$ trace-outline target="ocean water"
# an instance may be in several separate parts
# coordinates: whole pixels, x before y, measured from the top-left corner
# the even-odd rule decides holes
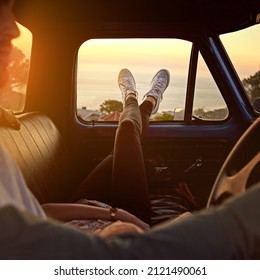
[[[81,78],[78,79],[77,96],[77,108],[85,107],[90,110],[99,110],[100,105],[107,99],[122,101],[122,96],[117,84],[117,79],[101,78]],[[196,86],[194,102],[194,108],[203,108],[206,110],[216,109],[225,107],[225,104],[219,91],[214,82],[212,82],[212,78],[202,78],[197,81]],[[168,111],[173,111],[177,108],[185,108],[185,101],[187,77],[175,76],[171,78],[170,83],[164,94],[163,99],[160,105],[159,112]],[[142,101],[144,94],[148,92],[150,88],[151,75],[141,75],[135,77],[138,93],[139,104]]]

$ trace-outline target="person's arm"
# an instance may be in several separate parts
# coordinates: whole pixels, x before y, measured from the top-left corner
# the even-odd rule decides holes
[[[103,238],[94,234],[88,234],[70,227],[44,220],[21,211],[12,206],[0,207],[0,222],[3,229],[0,233],[0,259],[59,259],[109,260],[129,259],[180,260],[198,260],[253,259],[260,259],[260,213],[259,209],[260,193],[260,181],[258,187],[248,191],[243,195],[218,207],[192,215],[188,218],[176,224],[166,225],[143,234],[131,233]]]
[[[42,207],[47,216],[47,217],[66,222],[71,220],[90,219],[100,219],[109,220],[112,218],[111,213],[109,208],[103,208],[94,206],[78,204],[68,203],[49,203],[47,204],[43,204]],[[114,219],[132,223],[135,224],[144,230],[148,230],[149,226],[135,216],[126,211],[122,209],[117,209]]]

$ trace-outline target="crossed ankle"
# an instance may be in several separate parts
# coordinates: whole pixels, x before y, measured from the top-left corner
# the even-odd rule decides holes
[[[126,99],[128,99],[130,97],[137,99],[137,94],[135,93],[128,93],[125,98]]]
[[[153,110],[155,108],[157,101],[158,100],[154,97],[149,95],[147,95],[145,99],[145,101],[148,101],[152,103],[153,107]]]

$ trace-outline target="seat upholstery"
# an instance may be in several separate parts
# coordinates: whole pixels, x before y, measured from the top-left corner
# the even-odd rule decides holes
[[[18,118],[21,123],[20,129],[16,129],[12,127],[0,126],[0,144],[6,147],[20,167],[28,186],[40,203],[65,201],[68,199],[70,191],[70,183],[67,176],[69,169],[69,161],[68,154],[59,131],[55,125],[49,117],[39,112],[31,112],[19,116]]]

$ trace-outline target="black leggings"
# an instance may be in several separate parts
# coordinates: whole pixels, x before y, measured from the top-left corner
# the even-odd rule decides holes
[[[144,101],[139,107],[137,100],[130,96],[126,101],[124,110],[121,114],[118,127],[116,132],[114,148],[113,152],[106,157],[88,176],[80,186],[73,198],[75,200],[83,198],[99,200],[109,204],[115,207],[119,207],[128,211],[148,223],[150,222],[151,214],[150,199],[144,163],[143,153],[141,143],[141,139],[148,125],[153,106],[150,101]]]

